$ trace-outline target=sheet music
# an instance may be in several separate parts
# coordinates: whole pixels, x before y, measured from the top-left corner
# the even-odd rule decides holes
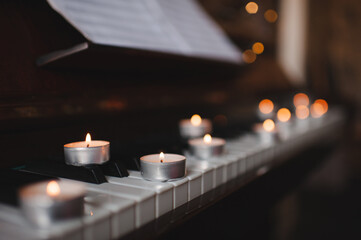
[[[99,44],[166,52],[200,57],[221,59],[233,62],[240,62],[240,52],[227,38],[218,26],[217,27],[201,8],[194,0],[48,0],[49,5],[60,14],[90,41]]]

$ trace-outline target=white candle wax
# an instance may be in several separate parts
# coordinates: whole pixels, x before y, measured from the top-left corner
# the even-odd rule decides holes
[[[264,143],[268,144],[274,142],[276,133],[276,128],[275,128],[272,130],[266,131],[264,128],[262,123],[257,123],[253,125],[253,130],[258,136],[261,142]]]

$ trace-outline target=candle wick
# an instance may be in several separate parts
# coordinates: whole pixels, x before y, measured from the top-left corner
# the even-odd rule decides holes
[[[89,145],[91,144],[87,144],[87,147],[91,146]]]
[[[163,163],[163,160],[160,160],[161,163]]]

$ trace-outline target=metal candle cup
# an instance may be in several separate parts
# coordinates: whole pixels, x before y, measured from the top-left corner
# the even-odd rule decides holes
[[[180,121],[179,126],[181,138],[182,137],[186,139],[200,137],[208,133],[212,133],[212,124],[210,120],[206,119],[202,119],[198,116],[200,120],[198,121],[200,122],[192,122],[191,119],[184,119]]]
[[[186,157],[181,155],[175,154],[164,154],[164,158],[160,159],[160,154],[150,154],[152,155],[147,155],[140,158],[140,163],[141,173],[144,179],[148,180],[153,181],[163,182],[178,179],[184,177],[186,172]]]
[[[67,181],[47,181],[33,184],[23,187],[19,192],[19,201],[23,212],[27,219],[37,226],[40,227],[46,227],[57,221],[78,217],[82,216],[84,212],[84,202],[85,188],[83,184]]]
[[[65,162],[69,165],[80,166],[92,164],[102,164],[106,162],[110,159],[110,155],[109,151],[110,147],[110,143],[107,141],[102,141],[97,140],[89,142],[90,144],[84,141],[65,144],[64,146]]]
[[[222,155],[224,151],[225,141],[224,139],[218,138],[211,138],[210,142],[206,142],[204,138],[199,138],[195,139],[192,139],[188,141],[190,147],[190,151],[192,155],[197,157],[201,159],[206,159]]]

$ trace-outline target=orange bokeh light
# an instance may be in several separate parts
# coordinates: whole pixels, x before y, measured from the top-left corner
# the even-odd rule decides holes
[[[264,50],[264,46],[261,42],[257,42],[253,44],[252,47],[252,51],[256,54],[262,54]]]
[[[319,103],[316,102],[312,104],[310,108],[311,116],[314,118],[318,118],[322,116],[325,112],[324,111],[324,107]]]
[[[264,114],[268,114],[272,112],[274,108],[274,105],[272,101],[268,99],[263,99],[259,104],[259,108],[260,112]]]
[[[323,99],[318,99],[314,102],[320,104],[321,104],[323,108],[324,112],[323,114],[327,112],[328,110],[328,105],[327,101],[326,101]]]
[[[273,120],[271,119],[266,119],[263,123],[263,127],[265,131],[270,132],[272,132],[275,128],[275,124]]]
[[[252,63],[256,60],[257,56],[252,50],[248,49],[249,50],[245,50],[242,55],[242,60],[243,58],[244,62],[248,63]]]
[[[309,110],[307,106],[303,105],[300,105],[296,107],[296,117],[299,119],[304,119],[308,118],[309,114]]]
[[[308,106],[309,104],[309,98],[306,94],[302,93],[296,93],[298,94],[294,95],[293,102],[296,107],[301,105]]]
[[[277,115],[278,120],[282,122],[286,122],[290,120],[289,119],[291,118],[291,112],[286,108],[282,108],[278,110]]]
[[[254,14],[258,12],[258,4],[254,2],[249,2],[245,7],[246,11],[250,14]]]
[[[264,13],[264,17],[266,20],[267,21],[271,23],[273,23],[277,21],[278,17],[278,15],[276,11],[271,9],[269,9]]]

